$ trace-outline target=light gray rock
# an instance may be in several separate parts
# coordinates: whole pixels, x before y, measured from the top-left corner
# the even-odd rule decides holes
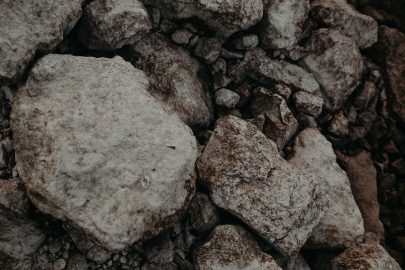
[[[316,0],[311,2],[311,16],[322,23],[324,25],[330,28],[340,29],[344,34],[354,40],[359,48],[367,48],[371,46],[377,41],[378,35],[378,24],[373,18],[360,13],[352,6],[345,1],[347,0]]]
[[[298,130],[299,125],[298,122],[288,107],[286,102],[283,97],[277,94],[267,93],[269,94],[263,94],[258,97],[254,99],[250,105],[250,110],[254,116],[264,115],[265,119],[265,123],[263,133],[270,139],[274,141],[277,145],[279,150],[282,151],[284,147],[295,134]]]
[[[207,242],[197,249],[195,257],[195,263],[198,270],[232,270],[236,269],[241,270],[281,270],[281,269],[270,255],[261,251],[257,243],[253,239],[251,235],[241,227],[233,225],[222,225],[215,228]]]
[[[17,179],[13,179],[5,181],[0,180],[0,205],[20,215],[24,215],[27,214],[29,207],[29,200],[26,194],[25,189],[20,179],[16,178]]]
[[[233,39],[231,43],[234,49],[239,50],[247,50],[252,49],[258,46],[259,42],[259,39],[257,35],[253,34],[245,34],[247,35],[238,36],[237,38]]]
[[[313,75],[322,87],[325,103],[328,109],[333,110],[339,109],[360,83],[363,72],[363,59],[354,41],[347,37],[337,30],[323,29],[318,29],[313,34],[305,46],[315,53],[302,58],[302,62],[307,69],[311,71]]]
[[[63,38],[74,26],[82,13],[81,3],[84,1],[80,0],[64,1],[66,0],[47,0],[25,1],[3,0],[0,3],[0,80],[11,80],[16,81],[27,66],[32,60],[35,54],[38,50],[45,51],[53,50]]]
[[[324,192],[318,184],[319,179],[309,175],[295,168],[279,156],[277,146],[262,133],[252,124],[233,116],[229,116],[218,119],[215,129],[207,145],[198,160],[197,165],[201,179],[209,188],[211,197],[216,205],[234,214],[257,232],[285,256],[291,256],[296,255],[322,217],[327,207],[327,201],[324,196]]]
[[[162,35],[156,34],[152,34],[129,49],[131,54],[139,56],[132,62],[136,67],[145,71],[149,77],[150,81],[149,93],[162,103],[166,110],[175,112],[187,124],[191,126],[208,126],[213,118],[212,106],[212,102],[208,92],[208,88],[204,83],[206,74],[204,67],[183,48],[171,45]]]
[[[119,49],[125,45],[132,44],[142,39],[149,32],[152,27],[148,13],[140,0],[99,0],[91,2],[84,10],[84,15],[81,21],[78,34],[80,42],[85,45],[88,49],[111,50]]]
[[[333,150],[332,145],[316,128],[308,128],[299,133],[296,139],[292,155],[289,160],[290,164],[310,174],[318,176],[325,188],[328,197],[331,205],[318,226],[314,230],[308,244],[312,247],[322,248],[347,247],[354,243],[361,241],[364,234],[363,220],[359,209],[354,199],[350,186],[350,182],[344,170],[340,168],[336,161],[336,156]]]
[[[321,114],[324,102],[322,98],[318,96],[317,96],[303,91],[299,91],[295,93],[294,93],[292,97],[297,110],[303,113],[308,114],[316,118]]]
[[[194,35],[193,33],[186,29],[182,29],[178,30],[173,33],[172,32],[171,38],[173,42],[179,45],[188,45],[192,36]]]
[[[271,87],[276,81],[297,90],[302,90],[314,94],[318,94],[320,91],[320,87],[314,76],[298,66],[282,60],[275,60],[267,57],[265,51],[259,48],[257,48],[247,52],[243,61],[232,68],[231,75],[236,75],[242,78],[247,75],[253,79],[257,80],[264,85]]]
[[[55,260],[52,265],[53,269],[54,270],[63,270],[66,266],[66,261],[62,258],[58,258],[60,259]]]
[[[209,64],[211,64],[215,62],[221,54],[222,46],[221,48],[221,43],[215,38],[200,38],[198,41],[196,46],[194,50],[194,54],[205,62]]]
[[[215,100],[217,105],[223,106],[230,109],[234,108],[238,105],[240,98],[240,96],[236,93],[228,89],[222,88],[215,92]]]
[[[381,245],[377,244],[361,244],[352,247],[346,250],[338,256],[333,260],[333,270],[355,270],[359,269],[372,270],[400,270],[402,269],[396,261],[388,253]]]
[[[305,20],[307,19],[310,7],[310,0],[272,0],[267,3],[264,10],[263,31],[262,30],[261,41],[262,47],[268,49],[292,49],[297,43],[301,35]]]
[[[37,227],[31,220],[22,217],[5,208],[0,205],[0,222],[1,226],[0,233],[0,269],[15,270],[31,270],[31,260],[30,256],[38,249],[45,239],[45,235]]]
[[[145,4],[160,8],[163,16],[172,19],[184,19],[194,17],[196,17],[200,19],[213,29],[217,31],[219,36],[228,37],[235,32],[247,29],[257,24],[261,19],[263,15],[263,5],[262,0],[252,0],[248,1],[242,0],[187,0],[180,1],[166,0],[145,0]]]
[[[32,70],[25,87],[21,88],[14,100],[12,117],[17,166],[32,201],[41,211],[63,220],[75,227],[107,249],[120,250],[137,241],[157,234],[175,221],[186,207],[194,194],[194,165],[197,154],[196,141],[190,129],[182,123],[177,116],[166,113],[158,102],[147,92],[148,80],[144,73],[119,57],[111,59],[73,56],[69,55],[48,55],[41,59]]]
[[[202,232],[207,231],[213,228],[220,220],[220,213],[216,207],[209,198],[208,196],[202,193],[197,193],[193,199],[190,205],[188,212],[190,223],[192,228],[198,232]]]

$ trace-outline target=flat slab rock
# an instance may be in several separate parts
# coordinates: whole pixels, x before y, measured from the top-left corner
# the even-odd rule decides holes
[[[321,184],[325,185],[325,189],[331,205],[318,226],[314,230],[307,246],[318,248],[327,247],[331,248],[336,247],[347,247],[357,242],[361,242],[364,234],[364,229],[363,220],[359,209],[354,199],[350,186],[350,182],[344,170],[340,168],[336,161],[336,156],[333,150],[332,145],[316,128],[308,128],[299,133],[296,138],[293,153],[289,160],[289,163],[302,170],[319,177]]]
[[[262,252],[257,244],[249,233],[241,227],[233,225],[222,225],[215,228],[207,242],[197,249],[195,256],[195,263],[198,270],[232,270],[236,269],[241,270],[281,270],[281,269],[270,255]]]
[[[388,253],[381,245],[377,244],[361,244],[352,247],[346,250],[338,256],[333,260],[333,270],[356,270],[360,269],[371,270],[400,270],[402,269],[399,265]]]
[[[291,256],[296,255],[319,222],[327,208],[327,203],[324,193],[318,184],[319,179],[304,173],[291,165],[279,156],[277,146],[262,133],[254,125],[234,116],[227,116],[217,120],[215,130],[197,162],[199,174],[204,184],[208,185],[214,204],[234,214],[257,232],[285,256]]]
[[[61,0],[44,0],[26,1],[2,0],[0,3],[0,60],[0,80],[9,80],[16,81],[34,56],[37,50],[48,51],[56,47],[59,42],[62,41],[64,34],[68,33],[74,26],[82,13],[82,9],[81,5],[84,0],[73,0],[69,1]]]
[[[149,90],[152,95],[163,104],[165,108],[178,114],[181,119],[187,124],[191,126],[208,126],[212,120],[213,116],[213,105],[207,87],[204,83],[205,70],[202,65],[183,48],[173,45],[163,36],[158,34],[152,34],[128,49],[130,54],[136,58],[132,61],[136,67],[145,71],[149,77],[150,81],[150,86]]]
[[[18,170],[33,203],[42,211],[68,222],[105,248],[111,250],[120,250],[138,240],[155,235],[176,219],[192,198],[194,191],[194,165],[197,154],[196,142],[191,130],[174,115],[166,113],[158,102],[147,92],[148,82],[146,75],[118,56],[111,59],[50,54],[41,59],[33,69],[25,87],[19,90],[13,105],[12,123]]]

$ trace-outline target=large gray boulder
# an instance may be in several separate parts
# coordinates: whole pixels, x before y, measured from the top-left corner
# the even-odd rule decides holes
[[[236,32],[247,29],[257,24],[261,19],[263,15],[263,5],[262,0],[212,0],[184,0],[180,1],[166,0],[145,0],[145,4],[160,8],[163,16],[172,19],[184,19],[194,17],[196,17],[200,19],[213,29],[217,31],[219,36],[227,37]]]
[[[322,87],[326,107],[330,110],[335,110],[341,107],[343,104],[356,88],[360,84],[363,72],[363,60],[360,52],[357,47],[356,43],[351,39],[347,37],[339,30],[323,29],[316,30],[307,42],[306,47],[314,53],[302,58],[302,63],[313,75]]]
[[[198,160],[197,165],[200,177],[204,184],[208,186],[214,203],[220,207],[234,214],[262,236],[285,256],[292,256],[297,254],[323,216],[328,204],[323,191],[319,186],[317,178],[306,174],[291,165],[279,156],[277,147],[274,142],[270,140],[254,125],[234,116],[228,116],[219,119],[209,141]]]
[[[79,28],[79,39],[86,47],[90,49],[113,50],[121,48],[125,45],[132,44],[141,39],[149,32],[152,27],[147,11],[140,0],[100,0],[90,3],[84,10],[84,15]]]
[[[231,270],[235,269],[242,270],[281,270],[281,269],[270,255],[261,251],[258,245],[250,234],[241,227],[233,225],[222,225],[215,228],[212,233],[209,240],[196,250],[195,259],[195,264],[198,270]]]
[[[331,28],[335,28],[340,30],[347,36],[354,40],[359,48],[367,48],[373,45],[377,40],[378,24],[373,18],[360,13],[352,6],[345,1],[347,0],[316,0],[311,2],[311,16],[322,23],[324,25]]]
[[[111,250],[120,250],[138,240],[154,236],[173,222],[187,205],[194,193],[194,165],[197,154],[196,142],[191,130],[180,121],[177,116],[166,113],[158,102],[147,92],[148,80],[144,73],[119,57],[111,59],[60,55],[48,55],[40,60],[33,69],[25,86],[19,90],[15,100],[11,117],[18,170],[26,186],[31,200],[41,211],[68,222],[105,248]]]
[[[310,7],[310,0],[270,0],[264,9],[263,31],[262,32],[261,39],[262,47],[269,49],[292,49],[298,42],[301,35],[305,20],[307,19]]]
[[[150,81],[150,86],[149,91],[156,99],[160,101],[167,110],[174,111],[187,124],[191,126],[208,126],[213,118],[213,113],[212,102],[208,91],[208,87],[205,84],[206,76],[204,67],[183,48],[173,45],[161,35],[157,34],[152,34],[147,37],[133,46],[129,47],[129,53],[134,57],[132,62],[138,68],[144,70],[149,77]]]
[[[344,170],[340,168],[336,161],[336,156],[333,150],[332,145],[316,128],[308,128],[299,133],[295,141],[294,150],[292,155],[289,160],[290,164],[308,173],[318,176],[325,188],[329,201],[330,206],[328,210],[318,226],[314,230],[308,244],[312,247],[320,248],[325,247],[329,248],[338,247],[347,247],[357,242],[361,242],[364,234],[364,227],[361,213],[354,199],[350,186],[350,182]]]
[[[26,67],[32,60],[37,51],[48,51],[54,49],[63,38],[73,27],[82,14],[82,9],[81,5],[84,0],[73,0],[69,1],[61,0],[43,0],[27,1],[1,0],[0,6],[0,80],[17,80]]]

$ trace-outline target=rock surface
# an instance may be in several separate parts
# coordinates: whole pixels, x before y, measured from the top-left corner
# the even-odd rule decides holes
[[[377,244],[359,244],[361,245],[354,246],[346,250],[334,259],[333,266],[333,270],[356,270],[360,269],[371,270],[401,270],[401,268],[398,264],[388,253],[381,245]]]
[[[301,59],[303,65],[311,72],[322,88],[325,100],[325,104],[329,109],[334,110],[339,109],[360,83],[363,71],[363,59],[355,43],[349,38],[345,36],[339,31],[322,28],[314,32],[306,44],[306,47],[310,49],[313,53]]]
[[[215,94],[215,100],[217,105],[223,106],[230,109],[234,108],[238,105],[240,98],[240,96],[236,93],[228,89],[222,88],[224,89],[219,89]]]
[[[112,59],[58,55],[48,55],[41,59],[33,69],[25,86],[18,93],[14,101],[12,119],[18,169],[33,203],[42,211],[70,223],[106,248],[112,250],[120,250],[138,240],[155,235],[176,219],[187,205],[194,193],[194,164],[197,154],[196,141],[190,130],[176,116],[166,113],[147,91],[148,81],[144,73],[118,57]]]
[[[0,80],[9,80],[16,81],[27,66],[32,60],[37,51],[49,51],[54,49],[63,38],[64,34],[68,33],[74,26],[82,13],[81,5],[84,0],[74,0],[70,1],[58,0],[17,1],[11,0],[4,0],[0,2],[0,60]]]
[[[322,98],[318,96],[317,96],[303,91],[299,91],[295,93],[294,93],[292,97],[294,101],[294,103],[298,111],[312,116],[316,118],[317,117],[321,114],[324,102]]]
[[[0,205],[20,215],[24,215],[27,214],[29,207],[29,200],[25,192],[25,189],[23,185],[21,180],[19,178],[6,181],[0,180]]]
[[[261,19],[263,15],[263,5],[262,0],[252,0],[248,1],[242,0],[186,0],[182,1],[162,0],[145,0],[145,4],[160,8],[164,17],[175,19],[184,19],[194,17],[196,17],[200,19],[213,29],[217,31],[219,36],[228,37],[235,32],[248,29],[258,23]]]
[[[93,2],[86,6],[79,30],[79,39],[88,49],[111,50],[119,49],[125,45],[132,44],[142,39],[150,30],[152,26],[147,11],[140,0],[100,0]]]
[[[271,1],[267,1],[268,3],[265,7],[264,12],[263,29],[261,39],[262,46],[267,49],[292,49],[298,42],[301,35],[303,26],[306,19],[307,19],[310,7],[310,0],[273,0]]]
[[[281,270],[281,269],[270,255],[262,252],[249,233],[239,226],[231,225],[222,225],[215,228],[207,242],[197,249],[195,257],[195,263],[198,270],[231,270],[235,269],[242,270]]]
[[[213,118],[211,99],[204,83],[204,70],[197,60],[191,57],[189,53],[182,48],[170,44],[163,36],[156,34],[152,34],[135,45],[130,48],[130,53],[138,58],[133,61],[135,66],[143,70],[149,76],[150,82],[150,86],[149,90],[152,95],[163,104],[166,109],[177,113],[182,120],[187,124],[191,126],[208,126]]]
[[[280,157],[276,145],[263,134],[252,124],[233,116],[227,116],[219,119],[208,143],[197,162],[200,177],[210,190],[211,196],[216,205],[234,214],[256,231],[284,255],[295,255],[310,235],[313,229],[319,222],[327,207],[326,199],[318,185],[319,180],[296,169]]]
[[[219,211],[209,198],[208,196],[202,193],[196,193],[190,205],[188,212],[190,223],[192,228],[198,232],[202,232],[211,230],[220,220],[220,215]]]
[[[347,247],[356,242],[360,242],[364,234],[363,220],[359,209],[353,197],[349,180],[345,172],[339,166],[336,161],[336,157],[331,144],[317,129],[312,128],[308,128],[299,133],[295,141],[294,151],[289,161],[292,165],[308,173],[318,176],[325,188],[331,205],[318,226],[314,230],[310,239],[309,246],[318,248],[325,247],[331,248],[334,247]]]
[[[371,46],[377,41],[378,35],[378,26],[376,21],[371,17],[362,14],[355,10],[354,7],[347,3],[346,0],[316,0],[311,2],[311,16],[320,21],[324,25],[330,28],[340,29],[344,34],[354,40],[359,48],[367,48]]]

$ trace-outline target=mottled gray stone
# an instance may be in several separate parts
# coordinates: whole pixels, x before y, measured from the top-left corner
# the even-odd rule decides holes
[[[324,102],[322,98],[318,96],[302,91],[297,91],[299,92],[294,93],[292,97],[297,110],[303,113],[308,114],[316,118],[317,117],[321,114]]]
[[[202,193],[196,193],[196,194],[191,203],[188,212],[190,223],[192,228],[198,232],[204,232],[212,229],[220,220],[220,212],[209,198],[208,196]]]
[[[228,89],[222,88],[215,92],[215,100],[217,105],[223,106],[230,109],[234,108],[238,105],[240,98],[238,94]]]

